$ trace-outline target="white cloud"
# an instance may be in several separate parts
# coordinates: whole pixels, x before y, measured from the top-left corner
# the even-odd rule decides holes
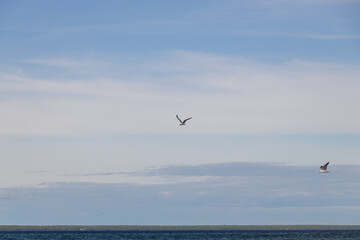
[[[360,116],[360,111],[358,107],[360,84],[360,72],[357,66],[327,63],[317,63],[297,61],[276,65],[261,64],[230,56],[191,52],[178,50],[139,62],[126,65],[123,61],[119,62],[121,69],[117,69],[115,63],[110,63],[105,71],[98,71],[89,76],[86,71],[95,65],[94,61],[76,61],[64,59],[44,60],[29,60],[39,65],[52,65],[67,69],[78,76],[82,74],[89,79],[83,77],[72,79],[68,74],[64,80],[30,76],[25,73],[0,73],[0,86],[3,97],[0,103],[3,113],[0,131],[1,135],[77,135],[107,133],[177,133],[175,114],[194,117],[190,127],[193,133],[360,133],[360,125],[357,120]],[[58,70],[59,78],[63,71]],[[106,66],[105,62],[98,63]]]

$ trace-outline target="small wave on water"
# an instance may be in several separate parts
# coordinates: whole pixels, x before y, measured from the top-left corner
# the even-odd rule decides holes
[[[3,240],[181,240],[198,240],[202,239],[209,240],[230,240],[243,239],[252,240],[273,239],[288,240],[313,239],[320,240],[324,239],[331,240],[353,240],[360,239],[360,231],[352,230],[335,230],[291,231],[257,231],[251,230],[253,231],[97,231],[87,231],[67,232],[63,231],[43,232],[0,232],[0,239]]]

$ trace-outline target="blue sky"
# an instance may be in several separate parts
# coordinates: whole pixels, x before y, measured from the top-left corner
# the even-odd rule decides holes
[[[262,0],[252,1],[34,1],[1,1],[0,6],[0,122],[0,224],[272,224],[360,224],[360,180],[358,176],[360,153],[360,53],[360,2],[356,0],[304,1]],[[186,127],[179,127],[175,114],[183,118],[193,116]],[[319,166],[329,161],[330,174],[318,174]]]

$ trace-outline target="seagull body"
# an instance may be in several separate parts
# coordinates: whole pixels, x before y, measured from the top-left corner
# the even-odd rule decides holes
[[[193,117],[188,118],[184,120],[181,120],[178,116],[177,114],[176,116],[177,118],[180,122],[179,126],[180,125],[181,126],[185,125],[186,121],[191,119]]]
[[[329,163],[328,161],[325,165],[321,166],[320,167],[320,173],[329,173],[329,171],[327,171],[327,167]]]

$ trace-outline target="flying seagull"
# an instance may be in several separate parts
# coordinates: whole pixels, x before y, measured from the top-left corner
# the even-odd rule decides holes
[[[327,171],[327,167],[329,163],[328,161],[325,165],[321,166],[320,167],[321,171],[320,169],[320,173],[327,173],[330,171]]]
[[[179,126],[180,125],[185,125],[186,121],[191,119],[192,117],[186,119],[182,121],[178,116],[177,114],[176,116],[177,118],[180,122]]]

